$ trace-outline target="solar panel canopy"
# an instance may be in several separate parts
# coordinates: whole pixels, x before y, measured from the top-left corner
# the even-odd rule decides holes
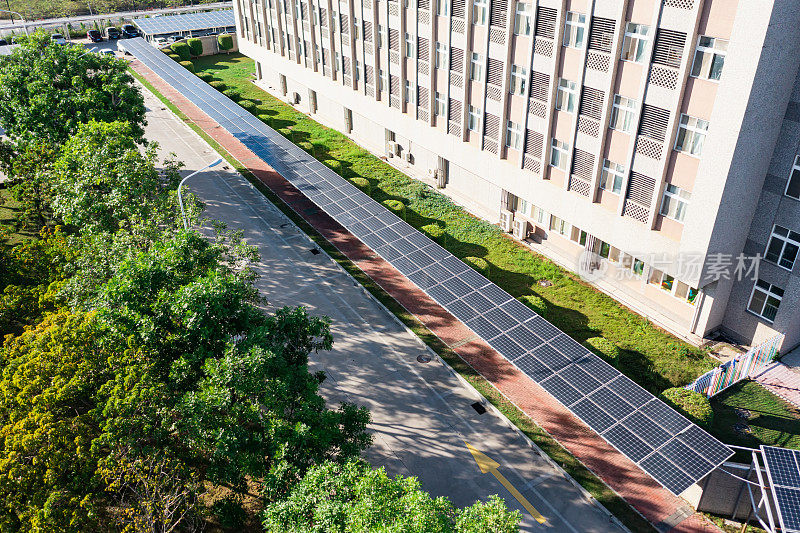
[[[285,178],[320,208],[389,263],[531,379],[542,387],[608,442],[674,494],[679,494],[704,477],[732,455],[732,450],[692,423],[510,295],[376,202],[353,185],[210,86],[140,39],[125,40],[126,48],[159,76],[178,90]]]
[[[782,531],[786,533],[800,533],[800,454],[794,450],[761,445],[761,448],[769,482],[771,487]]]
[[[182,32],[231,27],[235,27],[235,18],[231,9],[225,10],[176,15],[133,19],[134,24],[147,36]]]

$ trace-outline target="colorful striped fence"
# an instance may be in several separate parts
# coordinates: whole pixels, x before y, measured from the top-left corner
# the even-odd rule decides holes
[[[758,373],[773,362],[784,336],[783,334],[779,334],[769,340],[754,347],[744,354],[739,355],[727,362],[701,376],[691,384],[686,386],[687,389],[705,394],[708,398],[712,397],[738,382]]]

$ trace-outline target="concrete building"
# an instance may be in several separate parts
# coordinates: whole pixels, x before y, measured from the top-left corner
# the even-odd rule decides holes
[[[537,251],[582,274],[603,291],[667,329],[696,343],[718,332],[750,345],[785,332],[784,352],[800,343],[800,266],[796,256],[800,242],[800,91],[800,3],[793,0],[322,0],[236,0],[234,6],[240,50],[256,60],[258,83],[322,121],[343,131],[409,173],[431,183],[476,214],[499,224]]]

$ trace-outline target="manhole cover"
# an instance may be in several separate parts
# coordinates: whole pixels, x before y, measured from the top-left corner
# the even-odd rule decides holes
[[[431,359],[430,355],[426,354],[422,354],[418,356],[417,356],[416,360],[421,363],[428,363],[432,360]]]
[[[484,405],[480,402],[476,402],[470,405],[479,415],[486,413],[486,409]]]
[[[553,284],[550,280],[544,279],[538,281],[538,284],[543,287],[549,287],[553,285]]]
[[[320,254],[320,250],[316,248],[313,248],[309,250],[312,254],[316,255]]]

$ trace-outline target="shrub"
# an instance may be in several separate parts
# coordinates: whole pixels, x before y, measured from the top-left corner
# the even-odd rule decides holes
[[[180,61],[179,64],[184,67],[191,72],[194,73],[195,71],[193,63],[190,61]]]
[[[181,61],[181,57],[176,54],[171,52],[166,55],[169,57],[173,60],[177,62]]]
[[[243,100],[239,102],[239,104],[242,108],[249,112],[254,112],[256,108],[256,104],[253,102],[249,100]]]
[[[323,161],[323,165],[324,164],[336,172],[339,173],[341,172],[342,168],[341,162],[337,160],[329,159],[327,159]]]
[[[489,264],[485,259],[477,257],[467,257],[463,259],[467,264],[485,276],[488,276],[489,272]]]
[[[198,38],[189,38],[187,41],[187,45],[189,46],[191,54],[194,56],[201,56],[203,53],[203,45],[202,41]]]
[[[356,177],[349,180],[349,181],[367,195],[371,195],[371,184],[367,179],[363,178]]]
[[[191,59],[191,50],[188,44],[184,42],[176,42],[171,45],[172,51],[179,56],[181,60],[187,61]]]
[[[215,81],[217,80],[213,81],[210,81],[209,84],[212,87],[218,90],[219,91],[224,91],[227,87],[225,83],[221,81]]]
[[[405,221],[406,215],[406,206],[402,201],[398,200],[385,200],[382,204],[386,207],[396,215]]]
[[[199,72],[201,73],[197,73],[198,78],[208,83],[213,81],[213,74],[212,74],[208,72]]]
[[[309,153],[311,153],[313,149],[313,144],[309,142],[303,141],[296,144],[305,151]]]
[[[217,36],[217,41],[220,49],[227,51],[231,50],[233,47],[233,39],[232,35],[228,34],[222,34]]]
[[[423,233],[436,242],[443,246],[445,245],[446,239],[446,233],[443,227],[437,224],[431,224],[420,227],[420,229]]]
[[[680,387],[667,389],[659,395],[661,399],[698,425],[707,429],[711,427],[714,413],[709,400],[706,395]]]
[[[547,313],[547,305],[544,299],[536,295],[527,295],[529,296],[520,297],[519,300],[533,310],[537,314],[544,317]]]
[[[258,116],[257,114],[257,118],[267,124],[271,123],[270,122],[270,115],[263,114],[259,114]]]
[[[613,365],[617,366],[620,359],[620,350],[614,343],[603,337],[593,337],[588,339],[582,344],[597,355]]]
[[[160,51],[165,54],[170,55],[172,54],[172,50],[170,45],[169,45],[159,48],[159,52]]]
[[[241,98],[241,94],[238,90],[231,88],[222,91],[223,94],[232,100],[237,101]]]

